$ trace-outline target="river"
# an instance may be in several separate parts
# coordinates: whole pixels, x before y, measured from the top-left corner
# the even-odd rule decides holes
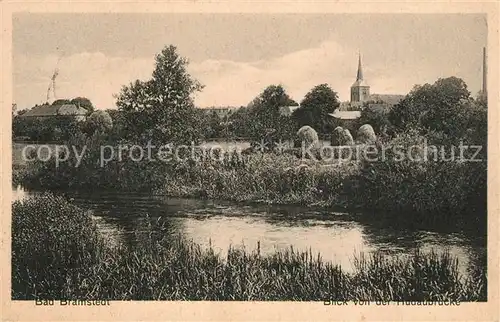
[[[486,241],[484,237],[451,228],[446,231],[432,231],[431,229],[391,223],[379,220],[370,220],[369,216],[292,206],[274,206],[241,204],[226,202],[174,198],[141,194],[100,192],[83,194],[64,193],[75,204],[90,211],[101,232],[110,244],[120,244],[132,247],[143,247],[143,238],[152,233],[173,236],[179,235],[206,247],[210,246],[223,255],[229,247],[243,247],[250,251],[255,250],[259,242],[261,253],[266,254],[278,249],[291,248],[301,251],[310,250],[315,255],[319,252],[323,260],[339,264],[349,272],[353,269],[353,257],[361,252],[367,254],[378,252],[396,256],[404,256],[410,254],[417,248],[425,252],[431,251],[440,252],[447,250],[459,259],[460,272],[465,276],[473,265],[478,265],[478,258],[486,252]],[[22,199],[34,193],[17,188],[13,190],[13,200]]]

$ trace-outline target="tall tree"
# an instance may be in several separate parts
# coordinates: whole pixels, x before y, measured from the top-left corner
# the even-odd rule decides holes
[[[465,83],[462,79],[454,77],[439,79],[432,85],[428,84],[421,86],[415,86],[413,90],[398,104],[393,108],[389,116],[391,122],[398,130],[405,130],[409,128],[419,128],[425,131],[432,131],[441,132],[447,135],[456,135],[457,129],[461,127],[464,113],[467,113],[467,108],[471,106],[471,99],[470,94]]]
[[[211,111],[205,116],[206,118],[205,138],[209,139],[218,138],[222,137],[223,133],[223,127],[221,118],[215,111]]]
[[[228,125],[227,123],[228,128],[229,136],[234,137],[240,137],[247,138],[251,137],[251,133],[252,127],[250,108],[246,106],[242,106],[228,116]]]
[[[371,106],[368,104],[362,109],[360,118],[358,123],[362,125],[365,124],[370,124],[373,128],[376,134],[380,135],[386,133],[389,128],[390,130],[391,124],[389,121],[389,117],[390,109],[389,107],[382,104],[375,106]]]
[[[125,138],[142,142],[152,140],[159,144],[171,143],[180,144],[198,141],[202,135],[199,123],[201,115],[195,108],[192,95],[202,89],[202,85],[187,72],[188,60],[179,55],[175,46],[170,45],[164,48],[155,58],[155,67],[150,80],[144,81],[137,80],[128,86],[124,86],[121,91],[116,97],[118,109],[122,113],[123,129]]]
[[[269,142],[273,142],[280,139],[285,140],[291,138],[295,127],[291,118],[280,113],[280,107],[289,106],[295,106],[299,104],[292,100],[281,85],[270,85],[255,99],[252,101],[250,109],[251,134],[250,135],[252,139],[257,141],[264,140]]]
[[[338,100],[338,94],[331,89],[327,84],[321,84],[316,86],[307,93],[301,103],[299,108],[294,111],[293,116],[297,124],[301,127],[307,125],[312,127],[320,133],[330,133],[336,125],[334,118],[327,114],[332,113],[340,104]]]

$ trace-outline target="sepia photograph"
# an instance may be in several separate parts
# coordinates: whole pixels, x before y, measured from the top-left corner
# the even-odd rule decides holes
[[[12,103],[11,122],[11,202],[10,299],[38,306],[112,306],[113,301],[276,301],[315,302],[323,306],[385,305],[451,307],[488,300],[488,90],[498,91],[488,85],[491,48],[488,43],[488,16],[484,13],[239,13],[17,12],[12,14]]]

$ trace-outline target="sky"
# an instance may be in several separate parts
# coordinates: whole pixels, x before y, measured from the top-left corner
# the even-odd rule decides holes
[[[270,84],[281,84],[293,99],[299,102],[310,89],[319,84],[326,83],[339,94],[340,101],[349,100],[350,87],[355,80],[359,52],[362,56],[364,78],[370,84],[372,93],[387,94],[406,94],[417,84],[433,83],[440,77],[456,76],[465,80],[473,96],[480,90],[482,78],[482,47],[486,46],[487,34],[486,16],[481,14],[203,14],[180,13],[172,14],[126,14],[122,13],[48,14],[17,13],[13,17],[13,79],[14,101],[20,110],[45,102],[50,79],[56,67],[60,70],[56,80],[56,98],[88,97],[98,109],[115,108],[115,95],[124,86],[137,79],[148,80],[154,68],[154,57],[164,46],[175,45],[181,55],[189,59],[188,72],[205,86],[202,92],[195,94],[195,104],[200,107],[246,105]]]

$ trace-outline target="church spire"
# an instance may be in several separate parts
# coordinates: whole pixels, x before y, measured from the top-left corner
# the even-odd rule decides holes
[[[361,59],[361,55],[359,52],[358,61],[358,67],[356,80],[352,86],[351,87],[351,102],[363,102],[369,99],[370,95],[370,87],[365,81],[363,77],[362,64]]]
[[[363,79],[362,65],[361,60],[361,55],[359,52],[358,68],[356,81],[362,81]]]

